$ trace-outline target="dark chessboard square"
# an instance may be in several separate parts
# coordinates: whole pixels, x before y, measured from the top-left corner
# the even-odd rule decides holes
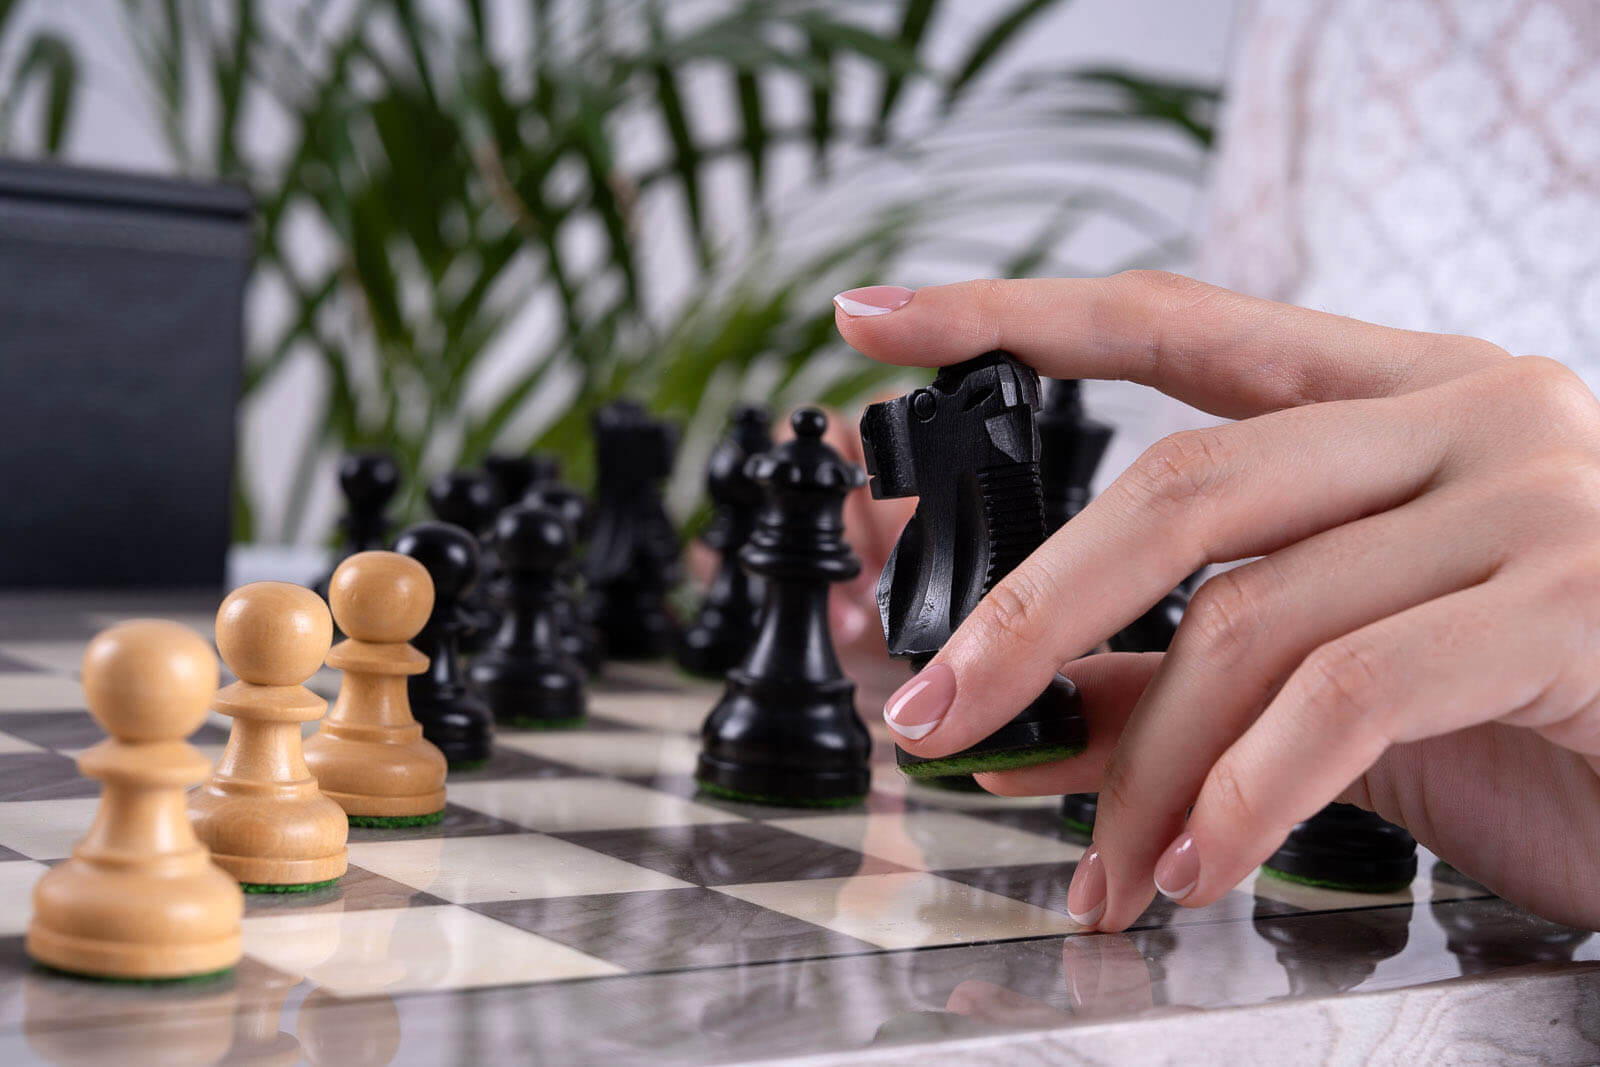
[[[471,905],[474,910],[636,972],[695,967],[733,965],[876,952],[870,944],[702,887],[667,890],[498,902]]]
[[[46,749],[67,750],[87,748],[105,739],[107,732],[85,711],[8,712],[0,722],[0,729]],[[209,722],[202,725],[189,739],[194,744],[225,744],[228,738],[228,729]]]
[[[661,792],[691,800],[696,803],[748,819],[762,820],[814,815],[821,813],[897,813],[907,809],[903,799],[897,795],[873,791],[858,805],[824,809],[813,807],[790,807],[753,803],[713,796],[704,792],[691,775],[656,774],[648,775],[618,776],[623,780]]]
[[[457,783],[517,779],[530,779],[556,777],[572,778],[593,776],[591,772],[496,744],[487,765],[472,768],[450,769],[447,783]]]
[[[890,862],[759,823],[725,823],[636,829],[576,832],[551,835],[630,863],[700,885],[728,885],[756,882],[789,881],[897,872],[906,869]]]
[[[345,912],[364,910],[421,907],[446,904],[444,899],[353,865],[333,886],[302,893],[250,893],[245,896],[247,914],[314,909],[337,901]]]
[[[526,833],[524,828],[477,811],[447,803],[441,822],[430,825],[395,828],[350,827],[349,843],[512,834]]]
[[[79,774],[74,760],[54,752],[0,754],[0,802],[15,802],[36,800],[96,797],[100,792],[100,783]]]
[[[581,728],[588,731],[637,731],[643,729],[638,725],[619,719],[609,717],[589,711]]]
[[[11,673],[50,673],[47,668],[6,654],[4,651],[0,651],[0,672]]]

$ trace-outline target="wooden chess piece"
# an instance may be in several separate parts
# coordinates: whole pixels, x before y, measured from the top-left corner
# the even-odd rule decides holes
[[[1039,472],[1040,442],[1036,421],[1040,400],[1038,375],[1006,352],[996,351],[941,369],[929,386],[866,408],[861,421],[862,444],[875,498],[917,497],[916,511],[894,547],[878,583],[878,600],[890,655],[909,660],[916,671],[925,666],[982,598],[1045,539],[1044,504]],[[910,777],[926,778],[1020,768],[1077,756],[1087,745],[1087,727],[1076,687],[1059,673],[1027,707],[993,734],[959,753],[927,760],[896,748],[897,765]]]
[[[847,493],[865,483],[864,474],[822,441],[827,419],[818,409],[806,408],[792,415],[793,439],[747,460],[746,475],[765,495],[754,530],[739,554],[743,565],[767,583],[759,628],[741,662],[727,672],[724,693],[701,727],[702,746],[695,774],[699,786],[710,794],[759,803],[804,806],[833,806],[857,803],[870,788],[870,735],[854,710],[854,685],[841,670],[829,632],[827,606],[829,586],[857,576],[861,565],[845,541],[842,511]]]
[[[348,823],[341,806],[322,794],[303,757],[300,724],[321,718],[328,704],[303,686],[325,660],[332,638],[332,624],[326,604],[311,590],[281,582],[256,582],[237,589],[223,601],[216,619],[216,641],[224,662],[239,680],[218,692],[214,708],[234,720],[227,747],[212,776],[189,797],[188,809],[196,834],[211,850],[214,861],[243,883],[246,892],[287,892],[311,890],[331,884],[346,872]]]
[[[135,980],[190,978],[231,968],[240,960],[243,897],[235,880],[212,862],[207,849],[196,837],[184,812],[184,788],[205,779],[210,761],[184,740],[202,724],[217,688],[218,666],[208,643],[188,628],[163,620],[133,620],[102,631],[86,648],[81,671],[88,710],[111,737],[86,750],[77,761],[81,772],[104,783],[96,818],[70,859],[47,872],[36,885],[25,947],[33,959],[60,970],[91,976]]]
[[[305,759],[323,792],[343,807],[352,825],[386,827],[432,824],[441,820],[445,799],[446,759],[439,749],[426,740],[410,711],[406,679],[427,669],[429,660],[407,642],[421,630],[433,607],[433,586],[425,568],[414,559],[384,550],[354,554],[338,566],[330,583],[329,599],[335,623],[350,637],[333,647],[325,662],[345,675],[336,699],[317,733],[305,740]]]
[[[763,597],[761,579],[747,572],[740,561],[740,551],[751,536],[762,501],[762,490],[746,473],[747,460],[772,448],[768,412],[763,408],[748,405],[735,412],[732,429],[712,452],[707,466],[706,487],[716,513],[702,541],[719,554],[719,565],[696,615],[684,629],[677,642],[678,665],[691,674],[721,679],[742,661],[755,636]]]
[[[495,522],[495,540],[504,570],[494,594],[502,615],[502,627],[471,668],[470,678],[491,708],[496,721],[519,729],[554,729],[575,727],[585,721],[587,708],[582,667],[563,645],[559,609],[561,579],[572,548],[572,528],[554,510],[527,503],[506,508]]]
[[[431,578],[435,596],[430,618],[411,643],[429,659],[429,669],[408,679],[408,696],[412,711],[426,738],[442,751],[452,769],[466,769],[488,762],[492,752],[492,715],[488,706],[468,682],[461,665],[459,642],[476,625],[465,602],[478,586],[480,559],[477,539],[467,530],[446,522],[424,522],[408,528],[395,540],[394,551],[421,562]]]
[[[399,488],[400,470],[395,458],[384,452],[358,452],[347,454],[341,459],[338,470],[339,485],[346,502],[346,514],[339,522],[342,538],[335,564],[358,552],[384,549],[390,522],[385,512]],[[315,586],[318,593],[325,596],[331,577],[331,571]]]

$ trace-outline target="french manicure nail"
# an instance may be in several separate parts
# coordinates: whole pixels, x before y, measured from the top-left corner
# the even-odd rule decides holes
[[[884,708],[885,722],[892,731],[909,740],[915,741],[926,737],[941,721],[953,702],[956,686],[953,670],[945,663],[932,663],[903,684],[887,701]]]
[[[1176,902],[1181,901],[1193,891],[1198,881],[1200,868],[1198,855],[1192,833],[1184,831],[1168,847],[1157,862],[1154,873],[1155,886],[1163,895]]]
[[[893,285],[875,285],[848,290],[835,295],[833,299],[836,306],[847,315],[855,317],[866,317],[886,314],[901,308],[912,299],[915,290]]]
[[[1088,927],[1097,924],[1104,915],[1106,905],[1107,887],[1104,866],[1097,848],[1091,848],[1079,861],[1068,890],[1067,907],[1069,917],[1077,924]]]

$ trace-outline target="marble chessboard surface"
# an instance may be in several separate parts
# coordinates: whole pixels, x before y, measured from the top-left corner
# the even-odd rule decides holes
[[[1066,913],[1066,885],[1083,848],[1058,819],[1056,798],[1006,799],[910,786],[894,769],[888,737],[872,715],[876,762],[871,796],[860,810],[778,809],[697,797],[692,778],[699,724],[720,690],[662,665],[611,664],[591,692],[591,721],[583,730],[501,733],[489,766],[450,777],[444,823],[410,830],[352,830],[349,872],[337,886],[305,895],[247,896],[244,962],[228,977],[207,982],[141,986],[75,980],[33,967],[21,949],[33,882],[85,833],[99,786],[78,774],[72,757],[104,736],[84,710],[75,672],[86,640],[107,624],[136,615],[172,618],[209,635],[215,598],[30,592],[0,595],[0,1063],[291,1063],[722,1063],[819,1057],[806,1062],[1085,1062],[1120,1058],[1195,1063],[1250,1057],[1366,1063],[1462,1049],[1539,1055],[1539,1062],[1591,1062],[1600,1043],[1600,939],[1528,916],[1424,854],[1416,882],[1403,893],[1360,895],[1255,878],[1210,908],[1189,911],[1159,902],[1126,934],[1082,935]],[[215,716],[191,740],[213,758],[223,749],[227,720]],[[311,685],[331,697],[339,676],[324,670]]]

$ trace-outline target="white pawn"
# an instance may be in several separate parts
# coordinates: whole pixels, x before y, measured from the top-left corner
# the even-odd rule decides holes
[[[211,862],[208,850],[196,837],[184,812],[184,789],[206,778],[210,761],[184,740],[200,726],[216,692],[219,666],[208,644],[191,630],[163,620],[136,620],[115,625],[94,638],[86,648],[81,671],[88,711],[111,736],[87,750],[77,759],[81,773],[104,782],[95,820],[70,859],[46,872],[35,886],[26,949],[35,960],[58,969],[91,976],[130,979],[173,979],[207,974],[232,967],[240,959],[243,897],[235,880]]]
[[[323,887],[346,873],[348,821],[342,807],[322,794],[304,759],[300,724],[322,718],[327,703],[301,685],[320,667],[332,643],[332,622],[326,604],[310,589],[281,582],[257,582],[238,588],[223,601],[216,619],[216,641],[224,662],[240,680],[218,692],[214,708],[234,719],[227,747],[213,775],[190,796],[188,810],[198,837],[210,847],[215,862],[240,880],[247,892],[294,892]]]

